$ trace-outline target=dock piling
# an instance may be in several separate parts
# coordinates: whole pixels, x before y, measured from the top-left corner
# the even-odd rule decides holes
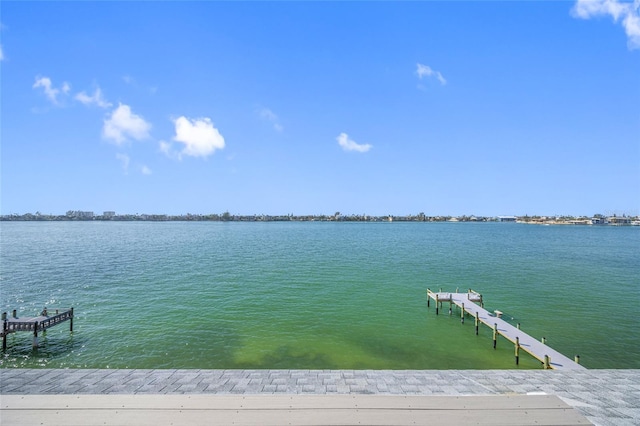
[[[476,311],[475,316],[475,334],[478,335],[479,333],[479,313],[480,312]]]
[[[580,357],[579,355],[575,355],[574,360],[575,363],[578,364],[580,363]]]
[[[550,357],[547,355],[545,355],[544,358],[544,369],[550,369]]]
[[[461,308],[461,324],[464,324],[464,316],[465,312],[464,307],[464,303],[462,303]]]
[[[34,326],[33,348],[34,349],[36,349],[38,345],[38,328],[39,324],[38,321],[35,321]]]
[[[498,330],[497,329],[497,323],[494,323],[493,334],[493,348],[496,349],[497,339]]]
[[[515,349],[515,361],[516,365],[519,365],[519,350],[520,346],[519,342],[519,338],[520,337],[516,336]]]

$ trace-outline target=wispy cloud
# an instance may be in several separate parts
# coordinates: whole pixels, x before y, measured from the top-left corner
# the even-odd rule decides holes
[[[130,162],[130,158],[127,154],[117,153],[116,155],[116,159],[120,161],[124,172],[127,175]]]
[[[0,43],[0,61],[3,61],[5,59],[4,56],[2,45]]]
[[[633,3],[629,2],[621,2],[618,0],[577,0],[571,11],[573,17],[583,19],[589,19],[594,17],[611,16],[614,22],[620,22],[625,31],[627,38],[627,44],[629,49],[640,49],[640,0],[634,0]]]
[[[339,144],[343,150],[348,151],[354,151],[363,153],[368,151],[373,147],[369,144],[357,144],[354,140],[350,139],[346,133],[342,133],[336,138]]]
[[[108,118],[104,120],[103,133],[103,137],[112,141],[119,145],[130,139],[141,140],[149,137],[149,132],[151,128],[151,124],[146,121],[140,116],[133,113],[128,105],[120,104],[117,108],[111,112]]]
[[[103,96],[101,90],[98,86],[92,95],[87,95],[87,93],[83,91],[75,95],[75,99],[87,106],[94,105],[103,108],[108,108],[112,106],[112,104],[106,101]]]
[[[222,150],[225,146],[225,142],[224,138],[209,118],[202,118],[192,119],[182,116],[174,121],[176,134],[173,140],[184,145],[183,149],[177,154],[178,159],[183,156],[206,157],[212,154],[217,150]],[[169,143],[162,141],[160,143],[160,150],[170,157],[175,156]]]
[[[272,124],[274,129],[279,132],[282,132],[284,129],[280,122],[279,118],[273,111],[268,108],[263,108],[258,109],[258,114],[262,120],[268,121]]]
[[[171,158],[177,158],[177,154],[172,150],[171,143],[160,139],[159,143],[159,147],[160,151],[168,157]]]
[[[145,165],[142,165],[140,170],[143,175],[151,175],[152,173],[151,169]]]
[[[433,70],[430,66],[418,63],[417,64],[416,73],[419,79],[435,77],[439,81],[441,85],[445,85],[447,82],[440,72]]]
[[[35,82],[32,87],[34,89],[42,88],[43,92],[48,99],[55,105],[59,105],[58,95],[63,94],[68,94],[71,88],[70,83],[64,82],[60,88],[55,88],[52,83],[51,79],[48,77],[36,77]]]

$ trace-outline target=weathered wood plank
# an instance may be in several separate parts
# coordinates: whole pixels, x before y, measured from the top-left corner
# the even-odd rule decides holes
[[[208,395],[204,394],[184,395],[116,395],[2,395],[0,404],[2,409],[53,409],[61,407],[67,409],[84,409],[88,408],[101,409],[199,409],[203,407],[210,409],[297,409],[316,408],[339,409],[377,409],[454,410],[512,409],[563,409],[572,408],[554,395],[506,395],[430,396],[378,395]]]
[[[573,410],[384,410],[380,409],[362,410],[330,410],[316,409],[282,410],[121,410],[88,409],[84,410],[31,410],[9,411],[0,413],[0,420],[5,424],[17,426],[30,425],[90,426],[95,425],[126,425],[153,426],[170,424],[189,425],[225,425],[234,424],[257,425],[281,425],[285,424],[308,425],[356,425],[360,424],[375,425],[444,424],[511,426],[544,425],[570,426],[592,424]]]
[[[583,416],[554,396],[509,396],[421,397],[328,395],[320,396],[275,396],[165,395],[32,395],[26,396],[4,395],[1,402],[0,423],[18,426],[38,424],[47,425],[149,425],[176,424],[187,425],[214,424],[278,425],[285,424],[312,425],[341,425],[360,424],[383,425],[427,424],[528,425],[584,425],[591,424]]]

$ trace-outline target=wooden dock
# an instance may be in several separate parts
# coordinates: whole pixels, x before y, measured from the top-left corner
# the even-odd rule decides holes
[[[436,315],[442,307],[442,303],[449,303],[449,313],[451,314],[453,305],[460,307],[461,322],[464,323],[466,314],[475,322],[476,335],[480,324],[484,324],[493,330],[493,344],[495,349],[497,342],[497,336],[502,336],[514,345],[516,365],[519,361],[519,355],[520,349],[540,361],[545,369],[586,369],[577,362],[578,358],[574,361],[524,332],[519,327],[515,327],[501,318],[501,311],[490,312],[483,308],[484,302],[481,294],[470,289],[466,293],[436,292],[427,289],[427,303],[430,307],[430,300],[434,300],[436,304]]]
[[[73,331],[73,307],[68,309],[49,309],[45,308],[39,316],[33,317],[22,317],[18,318],[16,310],[13,310],[11,317],[8,317],[6,312],[2,313],[2,329],[0,332],[2,339],[2,346],[3,352],[7,347],[7,336],[12,333],[19,332],[29,332],[33,333],[33,347],[36,348],[38,344],[38,333],[47,331],[47,329],[67,321],[70,321],[70,331]]]

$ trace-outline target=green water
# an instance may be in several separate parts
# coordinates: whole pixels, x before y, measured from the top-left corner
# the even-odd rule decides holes
[[[1,311],[17,309],[20,315],[35,315],[45,307],[75,307],[74,333],[69,333],[67,323],[49,330],[34,352],[30,334],[18,333],[8,337],[9,348],[0,362],[3,367],[142,368],[454,369],[515,369],[512,344],[499,339],[497,351],[492,348],[491,331],[484,326],[476,337],[472,319],[461,325],[457,314],[436,316],[426,305],[426,289],[464,290],[470,287],[483,293],[488,310],[500,309],[512,323],[520,322],[523,330],[537,338],[545,336],[549,345],[568,356],[578,354],[587,368],[640,368],[640,322],[636,319],[640,304],[640,227],[541,226],[497,223],[306,223],[64,222],[1,222]],[[522,355],[519,368],[540,368],[539,362]]]

